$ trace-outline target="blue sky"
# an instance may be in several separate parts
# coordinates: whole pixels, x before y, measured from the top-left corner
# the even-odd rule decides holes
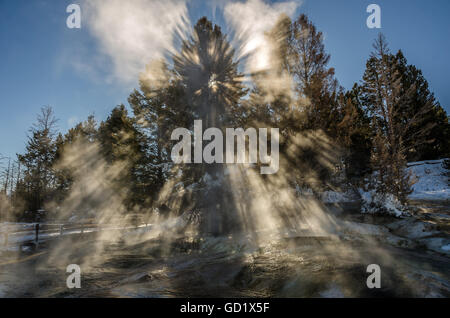
[[[97,39],[93,37],[84,23],[82,16],[82,29],[67,29],[66,24],[66,7],[76,0],[0,0],[0,89],[0,154],[13,157],[24,150],[28,128],[32,125],[40,108],[45,105],[52,105],[59,120],[59,128],[63,133],[72,125],[94,113],[98,120],[103,120],[114,106],[126,102],[133,86],[116,80],[107,72],[111,67],[111,61],[101,53]],[[296,13],[306,13],[325,35],[326,50],[331,54],[331,66],[335,67],[338,80],[346,89],[361,79],[372,43],[379,30],[366,28],[366,7],[372,3],[380,4],[382,11],[382,32],[386,35],[392,51],[402,49],[409,62],[420,68],[429,82],[432,90],[445,109],[450,113],[450,91],[448,87],[450,44],[450,0],[425,0],[347,0],[343,1],[327,0],[305,0]],[[213,18],[212,7],[209,1],[191,0],[188,5],[190,19],[194,22],[203,15]],[[223,24],[221,13],[217,10],[216,23]]]

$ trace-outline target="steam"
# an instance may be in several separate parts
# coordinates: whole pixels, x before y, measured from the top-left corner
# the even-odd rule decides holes
[[[235,32],[235,39],[236,43],[239,47],[239,58],[249,56],[247,64],[247,71],[251,73],[266,70],[271,68],[273,63],[271,59],[274,46],[269,40],[266,35],[269,31],[273,29],[281,16],[286,15],[292,17],[299,6],[299,2],[288,2],[269,4],[264,3],[262,0],[249,0],[246,2],[237,2],[226,5],[224,11],[226,21]]]
[[[168,53],[173,53],[175,49],[175,43],[178,37],[183,37],[184,31],[189,29],[189,21],[186,0],[168,0],[164,1],[154,0],[131,0],[127,1],[115,0],[104,1],[84,0],[88,22],[87,24],[90,32],[98,42],[102,52],[111,59],[114,67],[114,74],[116,78],[125,83],[134,83],[140,72],[144,70],[145,65],[151,61],[163,58]]]
[[[126,172],[128,162],[118,162],[112,165],[108,164],[101,154],[99,145],[95,142],[88,142],[77,140],[73,143],[65,147],[63,152],[62,159],[56,168],[60,170],[70,171],[73,179],[73,183],[68,196],[60,206],[61,213],[61,217],[68,218],[72,215],[64,215],[64,213],[71,213],[75,212],[80,213],[85,217],[89,217],[86,213],[93,210],[97,222],[102,223],[110,224],[112,220],[117,218],[126,211],[124,205],[124,201],[128,194],[127,189],[121,182],[121,178]]]
[[[173,233],[187,233],[187,228],[196,216],[196,211],[202,211],[199,215],[208,220],[197,220],[192,233],[226,233],[230,230],[253,236],[258,243],[275,235],[285,236],[287,231],[301,232],[306,231],[311,235],[330,235],[336,231],[336,221],[327,215],[320,203],[312,198],[301,198],[292,187],[301,176],[309,186],[318,180],[314,167],[301,166],[297,157],[304,149],[312,148],[318,158],[307,158],[330,170],[334,167],[338,155],[336,149],[324,134],[316,133],[296,136],[284,143],[291,145],[286,154],[280,160],[280,171],[274,176],[261,176],[258,169],[244,165],[227,165],[223,174],[213,175],[206,173],[192,184],[185,184],[182,180],[182,166],[174,167],[154,206],[145,211],[130,209],[126,202],[131,190],[124,177],[132,166],[133,157],[110,165],[104,158],[99,145],[94,142],[78,141],[65,148],[59,169],[71,171],[74,182],[66,199],[59,207],[60,211],[95,211],[95,222],[103,226],[110,225],[120,229],[131,225],[125,216],[133,212],[142,215],[155,215],[152,231],[136,233],[125,238],[113,231],[98,231],[88,262],[101,261],[107,246],[120,240],[129,245],[144,241],[162,233],[167,237],[174,237]],[[92,0],[85,0],[89,19],[89,29],[98,40],[101,49],[113,61],[115,76],[124,81],[132,81],[140,74],[141,84],[157,88],[167,83],[172,75],[168,70],[169,56],[176,56],[176,39],[186,39],[186,34],[192,30],[187,15],[187,1],[132,0],[127,2],[111,0],[106,3]],[[292,2],[268,4],[261,0],[249,0],[245,2],[230,2],[224,5],[224,17],[234,33],[234,43],[238,61],[243,61],[246,74],[269,93],[269,99],[281,93],[291,94],[291,78],[281,70],[281,63],[278,52],[281,42],[285,40],[286,33],[277,32],[277,25],[295,14],[300,3]],[[203,70],[196,51],[175,60],[179,64],[193,66],[194,71],[186,75],[186,83],[193,87],[199,84],[198,74]],[[203,89],[212,91],[226,102],[226,88],[233,86],[219,77],[213,77]],[[223,52],[217,51],[220,47],[211,47],[210,52],[212,59],[233,57],[231,47],[224,47]],[[165,205],[169,211],[167,216],[159,218],[153,211]],[[67,247],[62,243],[54,257],[58,256]],[[294,175],[293,171],[300,171],[302,176]],[[240,84],[241,79],[231,79]]]
[[[281,43],[285,40],[286,34],[280,33],[272,33],[277,24],[281,23],[284,18],[292,18],[301,4],[300,2],[296,1],[268,4],[261,0],[249,0],[245,2],[238,2],[230,3],[224,7],[224,12],[225,18],[231,29],[234,30],[234,45],[237,47],[238,57],[245,60],[245,73],[253,76],[264,72],[264,76],[258,78],[252,77],[267,93],[269,103],[273,97],[280,94],[284,94],[292,97],[292,78],[285,72],[280,72],[281,62],[278,52]]]
[[[226,166],[225,175],[211,176],[206,173],[198,183],[185,186],[181,178],[182,167],[174,167],[171,173],[173,177],[166,182],[154,207],[167,206],[170,211],[169,217],[174,219],[197,208],[202,209],[210,220],[204,223],[218,227],[230,222],[237,222],[243,233],[254,233],[267,232],[285,235],[284,230],[307,230],[317,235],[335,233],[335,222],[325,212],[322,206],[313,199],[299,198],[292,185],[302,177],[308,185],[314,184],[319,178],[314,167],[301,166],[296,156],[308,147],[318,154],[318,158],[307,158],[306,161],[314,160],[327,169],[332,170],[338,157],[336,147],[321,133],[293,136],[287,143],[290,147],[281,162],[280,170],[275,176],[263,177],[257,173],[258,169],[241,165]],[[116,75],[125,81],[135,79],[138,73],[143,85],[155,88],[165,85],[172,76],[168,70],[169,56],[176,56],[176,38],[186,39],[187,32],[191,30],[188,18],[186,1],[174,1],[134,0],[124,3],[118,0],[112,0],[106,3],[90,0],[85,0],[88,6],[90,31],[97,38],[104,53],[111,57],[114,63]],[[244,62],[245,74],[266,90],[266,96],[271,99],[281,93],[292,94],[291,78],[282,70],[278,51],[286,36],[285,31],[277,32],[277,25],[294,15],[300,4],[296,1],[268,4],[261,0],[249,0],[245,2],[214,3],[223,6],[225,19],[233,33],[237,59]],[[118,182],[130,163],[124,162],[108,165],[102,156],[98,145],[76,143],[65,149],[61,169],[72,171],[75,181],[68,197],[60,209],[64,211],[96,210],[96,221],[100,224],[113,224],[120,227],[127,226],[124,215],[129,212],[125,202],[129,193],[126,182]],[[198,85],[198,74],[202,68],[197,51],[189,53],[176,61],[196,68],[187,82],[192,86]],[[216,94],[226,95],[219,86],[232,86],[215,78],[203,89],[212,90]],[[213,46],[209,51],[213,59],[224,58]],[[118,237],[103,233],[103,241],[115,241]],[[99,243],[96,255],[102,255],[103,243]],[[218,206],[217,202],[224,202],[223,197],[230,198],[224,206]],[[231,48],[226,47],[225,56],[233,54]],[[147,216],[153,211],[134,211]],[[300,171],[303,176],[293,175],[293,171]],[[237,224],[231,224],[229,228],[235,228]],[[135,242],[127,239],[127,245]],[[300,165],[302,169],[291,169]],[[262,235],[256,234],[258,241]],[[198,204],[194,200],[204,201]]]
[[[56,170],[69,171],[73,180],[64,202],[55,202],[47,210],[59,210],[59,216],[66,221],[73,213],[99,226],[99,231],[78,241],[62,237],[54,243],[43,267],[76,263],[88,272],[97,265],[108,262],[111,255],[109,248],[116,244],[126,247],[136,247],[140,242],[150,247],[155,242],[170,251],[169,245],[181,236],[184,240],[196,238],[200,232],[204,237],[214,234],[248,244],[269,249],[271,244],[282,238],[321,236],[342,239],[342,232],[348,237],[351,233],[343,222],[330,215],[320,201],[311,196],[304,196],[300,190],[303,186],[312,190],[321,178],[320,171],[333,171],[341,155],[335,144],[321,130],[286,137],[282,133],[280,142],[286,146],[280,158],[280,169],[277,174],[263,176],[255,165],[226,165],[222,172],[211,175],[204,171],[200,178],[183,178],[183,165],[174,166],[155,203],[148,202],[143,209],[131,207],[127,202],[132,190],[126,178],[136,158],[129,157],[111,164],[103,156],[101,147],[97,142],[79,139],[66,146]],[[112,59],[114,76],[125,83],[134,82],[140,73],[141,85],[157,89],[166,85],[174,75],[169,69],[169,56],[177,53],[176,40],[186,38],[186,33],[192,29],[187,14],[187,0],[146,0],[110,1],[84,0],[90,33],[97,39],[103,53]],[[264,97],[270,102],[281,93],[294,99],[291,76],[282,70],[278,49],[287,36],[282,24],[293,16],[300,5],[298,1],[270,4],[260,0],[237,2],[214,0],[213,13],[218,6],[223,8],[226,21],[234,32],[233,44],[248,78],[264,90]],[[240,76],[230,79],[213,73],[196,92],[207,96],[211,91],[227,102],[226,91],[232,89],[231,81],[242,83]],[[189,51],[177,61],[190,69],[183,78],[191,87],[199,84],[199,74],[211,75],[204,71],[197,51]],[[341,248],[334,246],[320,246],[324,252],[338,259],[362,259],[357,250]],[[214,61],[233,56],[233,49],[211,45],[208,52]],[[130,215],[142,215],[151,226],[136,229]],[[381,259],[387,259],[390,264],[396,262],[390,254],[380,249],[375,251]],[[7,197],[0,193],[0,210],[9,210]],[[164,206],[167,210],[166,216],[156,212]],[[134,153],[124,148],[123,153]],[[210,236],[207,242],[215,242]],[[126,140],[128,136],[118,133]],[[230,247],[233,241],[226,241]],[[263,128],[263,123],[255,123]]]
[[[59,217],[63,220],[67,220],[74,214],[77,218],[76,222],[96,225],[96,231],[87,234],[83,248],[77,254],[77,248],[73,245],[73,241],[69,239],[58,240],[54,245],[46,263],[62,265],[72,263],[75,253],[80,257],[79,263],[84,268],[91,268],[107,260],[108,256],[107,249],[114,244],[122,244],[126,246],[132,246],[145,241],[156,238],[162,233],[171,236],[171,232],[176,226],[176,220],[170,219],[159,220],[148,202],[146,209],[131,206],[127,200],[129,198],[131,189],[126,176],[135,158],[127,158],[112,164],[106,160],[99,144],[95,141],[89,141],[82,138],[78,138],[63,149],[61,160],[55,168],[61,171],[70,171],[72,183],[67,197],[61,202],[50,203],[49,210],[59,210]],[[144,226],[144,224],[157,223],[159,226]],[[128,137],[123,135],[124,140]]]
[[[176,52],[177,45],[186,38],[186,33],[191,30],[191,25],[188,15],[187,0],[170,0],[166,1],[152,0],[132,0],[124,2],[119,0],[111,0],[107,2],[92,0],[84,0],[84,5],[87,18],[87,25],[90,32],[98,42],[101,52],[111,59],[114,77],[125,84],[133,84],[140,74],[141,80],[158,82],[161,71],[144,67],[155,61],[166,61],[168,57]],[[281,92],[291,95],[291,78],[286,74],[277,73],[280,62],[276,54],[279,42],[283,40],[282,35],[277,38],[271,37],[267,34],[276,26],[282,17],[293,17],[301,2],[293,1],[277,3],[266,3],[262,0],[249,0],[245,2],[221,1],[216,0],[211,4],[214,15],[218,8],[223,8],[225,19],[229,29],[233,31],[234,35],[233,45],[238,53],[238,59],[245,59],[245,72],[248,76],[266,71],[266,76],[259,79],[259,84],[269,90],[269,97]]]

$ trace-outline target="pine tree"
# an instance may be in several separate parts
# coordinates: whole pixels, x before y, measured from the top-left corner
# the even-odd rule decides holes
[[[395,56],[395,70],[401,78],[401,85],[405,91],[401,93],[408,96],[408,100],[398,103],[396,107],[396,121],[402,122],[407,128],[405,135],[405,145],[408,161],[418,161],[443,158],[448,154],[449,148],[449,125],[446,113],[430,91],[428,83],[424,77],[421,70],[412,65],[408,65],[407,61],[402,52],[400,50]],[[420,120],[415,119],[420,115]]]
[[[170,158],[172,142],[171,141],[171,133],[175,128],[182,127],[190,127],[193,122],[193,113],[187,102],[184,89],[179,80],[176,79],[173,74],[164,63],[158,61],[150,64],[147,68],[146,76],[142,77],[140,81],[140,91],[136,90],[129,96],[128,100],[134,114],[137,129],[147,139],[144,146],[149,166],[148,173],[152,175],[152,189],[157,193],[171,176],[168,167],[172,163]]]
[[[356,178],[355,182],[370,171],[370,154],[372,147],[372,142],[373,134],[370,125],[370,120],[367,111],[363,106],[361,102],[361,87],[355,84],[352,90],[340,95],[340,102],[342,106],[342,119],[338,124],[338,142],[345,147],[347,153],[345,157],[346,175],[349,180]]]
[[[34,212],[44,207],[44,203],[50,199],[50,195],[55,185],[55,175],[53,169],[53,164],[56,152],[55,136],[57,119],[54,117],[54,113],[51,107],[43,107],[37,118],[37,122],[30,130],[30,134],[26,147],[26,153],[18,156],[19,161],[24,167],[24,177],[23,181],[25,184],[26,192],[25,196],[26,208]]]
[[[204,16],[195,25],[193,34],[188,41],[184,41],[180,53],[174,56],[174,71],[185,89],[185,93],[196,119],[202,119],[204,129],[211,127],[221,128],[232,116],[232,111],[237,107],[240,100],[247,93],[242,84],[243,75],[238,72],[238,64],[235,60],[235,52],[222,32],[220,27],[211,23]]]
[[[128,113],[124,105],[120,105],[112,110],[111,114],[105,121],[101,123],[98,132],[98,138],[100,146],[102,158],[110,165],[116,164],[121,167],[114,181],[114,186],[117,187],[117,193],[127,192],[127,200],[123,203],[130,209],[136,206],[141,206],[152,197],[151,180],[148,180],[147,165],[147,156],[144,148],[146,142],[145,138],[136,127],[134,119],[128,116]]]
[[[330,59],[330,55],[326,53],[323,41],[323,35],[309,19],[306,15],[302,14],[297,20],[293,22],[288,39],[287,59],[287,63],[290,74],[294,77],[297,92],[304,105],[307,114],[306,129],[321,129],[334,136],[336,130],[335,123],[335,119],[338,112],[338,105],[337,101],[339,86],[335,76],[335,70],[328,67]]]
[[[265,34],[267,42],[271,44],[270,57],[270,66],[268,69],[253,73],[252,76],[253,87],[250,93],[250,97],[248,101],[244,103],[239,112],[235,112],[240,118],[238,127],[278,127],[282,136],[286,136],[291,133],[300,131],[304,127],[305,123],[302,119],[302,111],[298,105],[292,90],[290,79],[291,75],[289,72],[289,38],[293,21],[288,16],[281,16],[273,28]]]
[[[295,21],[288,23],[281,19],[274,34],[280,47],[279,51],[281,63],[281,71],[286,71],[293,81],[293,95],[290,100],[283,96],[272,103],[272,108],[276,110],[273,114],[282,114],[278,124],[282,131],[283,140],[280,149],[288,163],[293,182],[303,184],[308,179],[306,186],[314,188],[321,188],[329,184],[335,173],[335,168],[340,162],[340,147],[329,147],[332,142],[336,141],[338,129],[338,124],[342,116],[338,98],[341,90],[335,77],[333,68],[329,68],[330,55],[326,53],[323,41],[323,35],[309,19],[306,15],[302,14]],[[310,140],[310,143],[299,143],[304,146],[299,147],[298,143],[300,139]],[[285,38],[286,43],[279,40]]]
[[[86,121],[78,123],[75,127],[69,129],[65,135],[60,134],[56,137],[55,144],[56,150],[53,164],[53,168],[56,180],[55,185],[55,189],[52,196],[52,202],[55,206],[59,206],[67,197],[72,188],[74,180],[73,171],[64,165],[62,161],[64,160],[64,154],[68,147],[74,146],[78,143],[85,146],[98,141],[97,123],[94,116],[90,115]]]
[[[203,131],[211,127],[222,128],[238,120],[236,113],[241,111],[241,99],[247,92],[242,85],[242,76],[238,71],[238,67],[234,51],[219,26],[213,24],[205,18],[201,18],[195,26],[191,37],[182,43],[180,51],[173,56],[173,67],[157,61],[150,64],[145,75],[141,78],[139,91],[134,91],[130,96],[129,101],[135,115],[138,125],[148,139],[147,147],[150,155],[151,167],[161,186],[169,187],[175,183],[182,184],[186,187],[192,184],[191,191],[182,192],[188,197],[176,197],[178,193],[174,189],[160,190],[164,193],[171,193],[169,198],[161,196],[156,204],[158,208],[169,206],[174,213],[182,213],[186,211],[186,203],[191,208],[202,208],[206,215],[210,215],[208,204],[213,201],[213,196],[217,197],[213,208],[227,200],[219,190],[209,189],[203,191],[198,187],[205,186],[202,181],[207,174],[223,181],[222,165],[211,164],[179,165],[168,172],[164,166],[171,166],[171,150],[174,143],[170,139],[173,129],[181,127],[192,129],[195,120],[203,120]],[[220,227],[221,222],[217,218],[215,227]]]
[[[389,51],[387,41],[381,33],[374,44],[374,51],[368,61],[363,79],[362,92],[362,102],[371,114],[371,125],[375,134],[372,151],[372,166],[378,173],[377,192],[394,194],[402,203],[406,203],[406,197],[411,192],[409,177],[405,171],[408,152],[413,146],[425,143],[432,125],[423,125],[423,117],[430,112],[433,106],[430,99],[423,103],[416,109],[412,105],[416,91],[416,83],[408,82],[404,69],[406,64],[402,54],[392,55]]]

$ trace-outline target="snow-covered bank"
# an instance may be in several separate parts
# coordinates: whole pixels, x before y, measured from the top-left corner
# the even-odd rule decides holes
[[[402,205],[393,195],[389,194],[382,195],[377,193],[374,190],[370,191],[366,191],[359,189],[360,194],[362,203],[361,210],[362,213],[373,214],[378,214],[378,213],[391,215],[397,217],[407,216],[408,214],[404,207]]]
[[[448,171],[443,167],[444,160],[437,160],[433,161],[426,161],[409,163],[407,168],[416,184],[413,185],[413,192],[409,197],[410,200],[450,200],[450,187],[448,183],[448,177],[444,174]]]
[[[415,162],[408,163],[407,172],[410,173],[413,184],[412,188],[413,192],[407,197],[411,200],[443,201],[450,200],[450,192],[449,177],[445,175],[448,171],[444,168],[444,159],[440,160],[435,160]],[[368,205],[382,203],[381,201],[385,201],[388,209],[395,215],[402,214],[399,210],[399,205],[394,198],[379,198],[372,192],[359,189],[360,198],[356,198],[352,193],[346,193],[334,191],[326,191],[320,194],[321,201],[325,203],[338,203],[351,202],[357,200],[362,199],[363,203],[367,203]]]

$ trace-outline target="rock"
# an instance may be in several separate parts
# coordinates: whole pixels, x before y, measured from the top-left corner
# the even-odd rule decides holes
[[[386,227],[390,229],[393,234],[403,237],[411,239],[418,239],[428,237],[434,235],[439,234],[436,226],[430,223],[421,221],[413,218],[409,218],[400,221],[389,224]]]
[[[445,254],[450,255],[450,250],[445,248],[447,246],[450,244],[450,240],[448,238],[436,237],[431,237],[433,238],[428,238],[420,240],[418,242],[426,246],[427,248],[436,252]]]

